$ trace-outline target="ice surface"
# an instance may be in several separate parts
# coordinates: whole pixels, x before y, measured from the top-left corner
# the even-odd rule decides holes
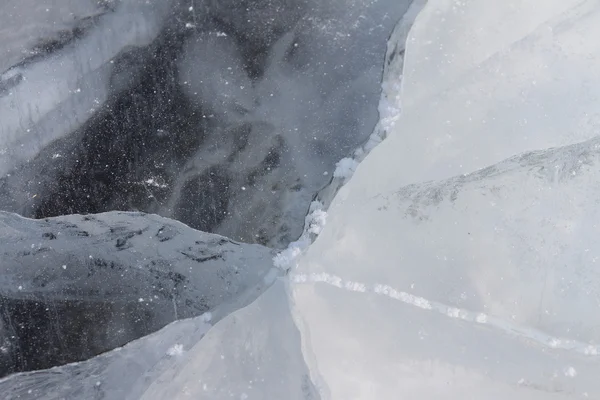
[[[458,399],[525,400],[599,398],[600,290],[597,268],[598,218],[600,140],[596,135],[598,45],[594,42],[600,22],[600,9],[595,1],[503,2],[442,0],[426,4],[409,37],[401,92],[398,64],[387,67],[381,108],[389,111],[376,137],[387,139],[367,156],[329,206],[325,227],[321,213],[309,218],[320,235],[310,247],[289,265],[288,293],[280,280],[253,304],[220,321],[195,345],[170,339],[160,351],[174,363],[143,376],[143,388],[133,398],[280,399]],[[20,385],[26,374],[3,380],[3,385]],[[402,106],[402,114],[396,119],[392,110]],[[77,386],[77,380],[68,376],[64,382]],[[390,44],[390,52],[404,47]],[[393,39],[404,37],[400,28]],[[172,346],[181,344],[182,354]]]
[[[207,333],[201,341],[184,355],[184,359],[174,368],[170,369],[152,383],[140,399],[145,400],[180,399],[266,399],[317,400],[319,397],[310,379],[300,348],[300,335],[291,315],[284,282],[279,280],[262,296],[250,306],[237,312],[223,320]]]
[[[598,36],[600,12],[596,2],[535,2],[431,1],[420,14],[408,40],[401,102],[403,113],[384,143],[371,152],[331,203],[326,227],[291,274],[295,311],[303,340],[303,351],[314,381],[325,399],[451,398],[506,399],[596,398],[600,396],[598,346],[600,342],[597,262],[598,216],[596,203],[600,144],[597,138],[598,45],[590,38]]]
[[[410,6],[395,27],[388,41],[383,76],[388,78],[382,80],[382,89],[378,107],[379,119],[372,132],[366,141],[353,151],[351,155],[337,162],[331,182],[317,194],[317,199],[327,208],[340,187],[350,179],[359,163],[394,130],[401,114],[400,88],[401,88],[407,37],[415,19],[426,3],[426,0],[416,0],[411,2]]]
[[[292,274],[296,309],[307,332],[306,352],[315,378],[327,388],[328,398],[394,398],[394,393],[404,393],[410,398],[433,399],[452,394],[453,398],[477,394],[479,398],[504,398],[522,387],[519,399],[544,398],[554,393],[572,397],[598,396],[600,389],[595,378],[600,371],[598,317],[600,286],[596,264],[598,232],[596,203],[600,141],[594,141],[520,156],[475,173],[446,180],[394,188],[361,204],[337,198],[330,209],[328,224]],[[356,177],[340,192],[356,186]],[[369,156],[361,168],[369,167]]]
[[[122,348],[117,349],[86,361],[46,370],[16,374],[0,380],[0,391],[4,400],[19,400],[108,399],[112,400],[139,399],[154,378],[175,365],[195,343],[204,336],[210,327],[202,317],[174,322],[160,331],[128,344]],[[172,354],[172,348],[181,349],[181,354]]]
[[[71,0],[57,0],[56,7],[74,13],[74,22],[57,11],[46,15],[43,0],[28,14],[14,2],[2,6],[18,20],[32,21],[62,39],[53,51],[3,71],[0,88],[0,145],[0,208],[31,217],[122,210],[140,210],[179,220],[197,229],[221,234],[233,239],[283,248],[302,233],[302,222],[314,195],[331,181],[336,163],[364,142],[376,124],[382,66],[388,36],[411,0],[227,0],[163,1],[123,0],[98,4],[83,2],[76,7]],[[22,39],[7,47],[13,53],[19,48],[30,50],[31,41],[46,33],[24,29],[16,35]],[[77,20],[94,21],[71,41],[69,32],[78,32]]]
[[[157,36],[170,9],[170,1],[154,1],[126,0],[115,3],[116,12],[109,6],[112,2],[60,0],[56,1],[10,1],[0,6],[0,19],[2,43],[0,54],[3,59],[0,65],[0,85],[9,84],[0,93],[0,177],[22,162],[32,159],[48,144],[80,127],[107,99],[110,81],[112,69],[110,61],[126,48],[147,45]],[[43,50],[34,51],[39,41]],[[10,38],[14,35],[17,40],[6,39],[5,34]],[[12,59],[16,64],[5,64]]]
[[[0,211],[0,374],[44,368],[86,359],[158,330],[174,320],[204,315],[204,322],[215,321],[256,298],[278,275],[272,264],[273,251],[262,246],[237,243],[220,236],[196,231],[178,222],[153,215],[114,212],[87,216],[74,215],[43,220],[31,220]]]
[[[179,64],[185,94],[204,110],[211,110],[208,120],[219,127],[208,132],[204,144],[190,165],[191,173],[199,173],[211,166],[220,164],[226,169],[233,188],[245,187],[245,191],[233,189],[229,195],[229,211],[215,232],[243,241],[255,240],[273,247],[284,247],[302,233],[302,221],[315,194],[329,183],[339,160],[347,156],[367,139],[378,119],[376,106],[380,96],[381,62],[386,52],[385,43],[396,22],[405,12],[411,2],[394,0],[359,1],[353,0],[263,0],[249,1],[211,1],[207,8],[222,25],[194,37],[187,45]],[[261,171],[249,178],[247,171]],[[262,54],[256,50],[267,46],[267,51]],[[242,10],[241,5],[252,4]],[[228,165],[225,160],[234,160]]]
[[[254,303],[224,319],[207,332],[209,327],[202,317],[175,322],[154,334],[131,343],[124,347],[84,362],[37,372],[14,375],[0,381],[0,391],[6,400],[30,400],[42,398],[48,400],[71,399],[145,400],[182,399],[279,399],[318,400],[319,396],[311,382],[301,353],[299,332],[290,314],[284,282],[279,280]]]
[[[62,40],[66,41],[71,37],[76,35],[72,31],[83,27],[82,22],[92,19],[111,10],[108,6],[112,1],[105,2],[92,0],[4,0],[0,6],[0,36],[2,40],[0,44],[0,72],[4,72],[10,67],[30,57],[42,52],[42,47],[52,47],[47,44],[59,45]]]
[[[585,39],[598,34],[596,3],[584,1],[550,1],[542,7],[536,6],[531,18],[512,18],[510,24],[503,19],[505,13],[526,14],[534,2],[518,1],[491,7],[475,2],[442,2],[430,4],[418,18],[419,22],[409,37],[403,84],[402,107],[411,111],[403,113],[399,126],[389,137],[390,144],[377,148],[371,162],[379,163],[378,169],[386,168],[390,159],[399,158],[407,168],[397,168],[395,173],[365,182],[363,195],[369,197],[399,183],[408,184],[433,179],[442,179],[488,166],[520,152],[570,144],[589,139],[597,134],[596,127],[599,120],[597,92],[600,86],[600,79],[597,73],[599,45]],[[485,30],[487,36],[496,32],[488,47],[481,43],[470,50],[470,41],[487,39],[472,32]],[[437,24],[443,24],[444,28],[438,31]],[[529,24],[539,18],[532,29]]]

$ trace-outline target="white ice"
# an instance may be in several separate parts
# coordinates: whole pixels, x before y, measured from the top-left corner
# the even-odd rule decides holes
[[[600,339],[600,283],[597,266],[598,220],[598,141],[579,143],[597,136],[600,48],[594,39],[600,32],[600,8],[595,1],[471,1],[430,1],[416,21],[408,40],[401,96],[402,114],[387,139],[360,164],[350,182],[340,190],[328,211],[328,224],[292,273],[294,309],[302,333],[304,356],[324,399],[507,399],[596,398],[600,397],[598,346]],[[507,158],[533,150],[538,152],[501,162]]]

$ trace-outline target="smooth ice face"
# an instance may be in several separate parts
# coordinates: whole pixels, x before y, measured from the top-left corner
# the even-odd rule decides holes
[[[256,302],[221,321],[195,346],[186,353],[180,363],[157,378],[147,389],[140,400],[185,399],[209,399],[213,400],[242,399],[246,400],[257,399],[319,400],[319,396],[310,380],[309,373],[302,357],[300,335],[291,315],[284,281],[278,281],[262,296]]]
[[[363,192],[366,198],[394,185],[414,183],[426,180],[447,178],[479,169],[521,152],[570,144],[589,139],[597,134],[600,79],[597,73],[600,44],[587,39],[598,35],[598,10],[593,2],[551,1],[530,11],[533,2],[520,1],[490,5],[471,1],[458,8],[458,4],[446,1],[432,3],[421,13],[408,41],[403,84],[401,124],[390,136],[388,145],[377,148],[370,162],[378,164],[375,170],[386,170],[391,159],[403,160],[394,172],[365,182]],[[515,13],[521,16],[507,21],[503,17]]]
[[[99,398],[111,400],[124,400],[203,399],[218,400],[241,399],[245,400],[260,399],[316,400],[320,398],[311,381],[301,353],[299,332],[291,316],[284,281],[278,281],[255,302],[227,317],[211,328],[202,317],[174,322],[160,331],[115,350],[87,361],[47,370],[13,375],[0,381],[0,391],[7,400],[34,400],[42,397],[49,400],[77,398]]]
[[[87,0],[5,0],[0,7],[0,36],[2,40],[0,44],[0,73],[26,58],[41,55],[50,48],[55,48],[65,44],[84,32],[89,23],[99,16],[109,11],[112,0],[105,1]]]
[[[0,380],[0,390],[5,400],[34,400],[42,398],[46,400],[58,400],[74,398],[81,399],[103,398],[109,400],[139,399],[154,379],[181,361],[188,350],[198,342],[211,327],[202,317],[174,322],[163,329],[126,345],[86,361],[43,370],[11,375]]]
[[[408,40],[401,102],[404,111],[387,139],[360,164],[350,182],[340,190],[329,209],[326,227],[291,273],[293,305],[303,340],[303,351],[314,381],[325,399],[451,398],[514,399],[594,398],[600,396],[598,352],[600,292],[597,269],[598,215],[596,203],[600,144],[596,136],[599,47],[595,41],[600,21],[600,8],[593,2],[550,2],[533,6],[530,2],[430,2],[419,16]],[[400,77],[387,75],[388,83]],[[483,28],[485,35],[473,36]]]
[[[571,396],[600,393],[595,376],[600,372],[598,314],[600,289],[597,262],[598,219],[600,215],[595,204],[600,193],[593,183],[600,179],[597,169],[600,159],[600,143],[597,139],[581,144],[519,156],[475,173],[446,180],[395,188],[359,205],[351,198],[335,201],[328,215],[328,225],[292,274],[296,310],[305,328],[306,355],[315,377],[327,390],[329,398],[394,398],[393,393],[405,393],[416,398],[434,399],[447,393],[466,396],[478,393],[479,398],[492,398],[492,387],[504,396],[514,392],[524,399],[545,398],[552,393],[565,393]]]
[[[115,212],[84,216],[76,215],[32,221],[13,214],[0,212],[0,360],[0,376],[15,372],[46,368],[71,362],[84,360],[156,331],[174,320],[193,317],[210,312],[214,323],[224,315],[254,300],[278,275],[271,266],[272,250],[258,245],[241,244],[220,236],[196,231],[178,222],[154,215]]]
[[[316,193],[329,183],[337,162],[366,140],[376,122],[385,43],[394,25],[409,5],[411,0],[198,0],[190,1],[126,0],[74,5],[72,0],[57,0],[56,5],[75,14],[75,23],[60,20],[61,13],[46,15],[42,0],[26,17],[15,2],[0,5],[0,15],[20,11],[13,17],[51,26],[49,37],[58,36],[50,51],[0,69],[0,208],[34,218],[77,213],[93,213],[114,210],[140,210],[179,220],[196,229],[222,234],[236,240],[283,247],[300,235],[306,210]],[[23,41],[0,50],[0,54],[32,46],[32,40],[46,33],[22,30]],[[86,21],[86,29],[78,28],[77,21]]]
[[[0,5],[0,35],[3,43],[0,47],[0,114],[2,122],[0,129],[0,178],[23,162],[33,158],[48,145],[78,128],[104,104],[111,90],[112,60],[122,52],[133,47],[148,45],[158,34],[171,8],[171,1],[154,1],[126,0],[115,3],[111,1],[79,1],[69,0],[47,1],[10,1]]]

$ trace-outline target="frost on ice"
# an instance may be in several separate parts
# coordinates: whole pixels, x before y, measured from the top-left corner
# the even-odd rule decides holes
[[[357,161],[351,158],[347,157],[342,159],[336,164],[336,168],[334,171],[333,176],[337,178],[343,178],[347,180],[352,176],[358,165]]]
[[[327,214],[323,209],[323,204],[318,201],[313,201],[310,206],[308,214],[305,218],[304,230],[302,236],[297,240],[293,242],[284,250],[276,255],[273,260],[275,266],[284,270],[288,270],[294,266],[296,260],[309,246],[316,235],[319,235],[324,227],[326,222]]]
[[[175,344],[167,350],[167,355],[172,356],[170,357],[178,356],[183,354],[184,349],[182,344]]]

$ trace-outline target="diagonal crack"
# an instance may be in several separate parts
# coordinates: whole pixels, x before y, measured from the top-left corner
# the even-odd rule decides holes
[[[421,309],[438,313],[448,317],[494,328],[512,336],[527,339],[547,348],[571,351],[588,356],[600,356],[600,346],[571,339],[556,337],[534,328],[519,325],[509,321],[483,313],[450,306],[405,292],[399,291],[388,285],[382,284],[368,284],[344,279],[338,276],[325,273],[313,273],[311,274],[292,274],[290,278],[291,282],[296,284],[323,283],[337,288],[354,292],[374,294],[387,297]]]

